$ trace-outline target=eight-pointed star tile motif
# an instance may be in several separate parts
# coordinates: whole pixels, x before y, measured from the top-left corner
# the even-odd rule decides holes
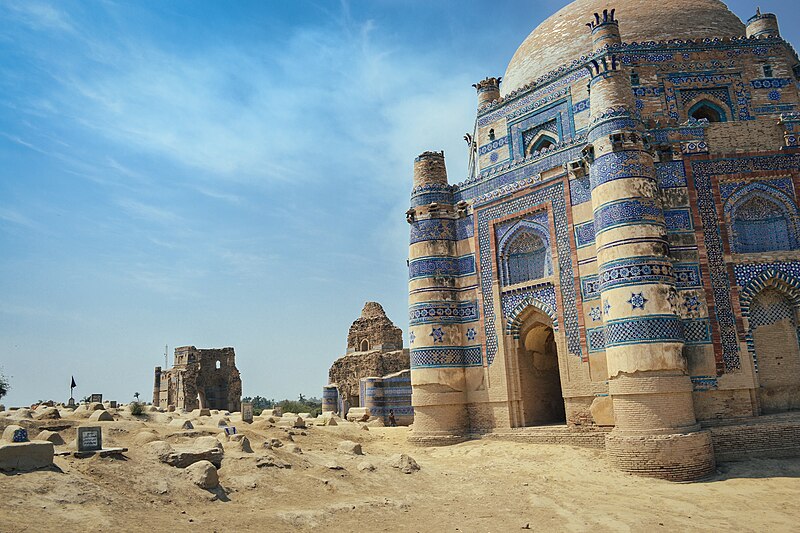
[[[443,331],[441,327],[437,328],[432,328],[432,332],[431,332],[430,336],[434,337],[433,338],[434,343],[439,342],[443,342],[443,335],[444,335]]]

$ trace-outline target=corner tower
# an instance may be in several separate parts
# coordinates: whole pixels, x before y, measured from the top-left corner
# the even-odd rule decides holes
[[[614,10],[605,10],[589,23],[592,37],[593,53],[589,61],[591,118],[584,155],[590,167],[591,198],[610,394],[613,399],[616,427],[607,437],[606,448],[611,462],[621,469],[632,473],[674,480],[690,480],[710,474],[715,469],[710,434],[701,430],[695,419],[691,384],[683,351],[684,335],[678,308],[675,281],[653,158],[646,144],[643,125],[635,116],[631,81],[614,52],[615,46],[621,44],[620,29]]]
[[[455,240],[455,209],[452,189],[448,184],[444,152],[424,152],[414,161],[414,186],[411,197],[411,207],[407,212],[407,220],[411,226],[409,254],[409,314],[424,308],[426,315],[423,319],[413,322],[409,329],[411,378],[413,389],[412,400],[415,416],[413,428],[409,441],[421,444],[450,444],[464,440],[468,429],[466,385],[463,348],[458,324],[454,324],[448,316],[428,313],[428,309],[435,307],[443,308],[458,299],[456,280],[460,272]]]

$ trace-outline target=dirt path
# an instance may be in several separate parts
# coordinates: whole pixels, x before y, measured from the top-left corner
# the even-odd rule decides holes
[[[109,443],[131,447],[125,458],[55,459],[60,472],[42,471],[16,475],[0,475],[0,531],[291,531],[316,530],[344,532],[354,531],[485,532],[523,531],[525,526],[541,531],[677,531],[694,530],[739,531],[792,531],[800,521],[800,459],[755,461],[720,464],[716,478],[705,482],[680,484],[634,477],[611,470],[598,450],[483,440],[442,448],[416,448],[405,443],[406,428],[313,427],[292,437],[303,453],[294,453],[285,448],[266,450],[260,445],[270,437],[289,442],[286,431],[266,427],[246,429],[254,454],[226,451],[220,475],[222,490],[206,491],[192,485],[181,470],[155,461],[132,442],[144,424],[120,421],[103,423]],[[189,432],[147,423],[173,445],[190,442],[199,434],[214,434],[218,430],[201,428]],[[389,466],[389,457],[400,452],[411,454],[422,470],[406,475]],[[349,456],[336,451],[337,443],[346,439],[362,442],[365,456]],[[257,458],[268,454],[292,464],[290,469],[258,468]],[[367,460],[376,470],[363,472],[357,466]],[[343,469],[329,469],[331,460]]]

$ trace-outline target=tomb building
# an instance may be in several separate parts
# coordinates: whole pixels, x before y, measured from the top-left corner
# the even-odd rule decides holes
[[[388,422],[389,410],[393,412],[398,424],[407,425],[413,421],[413,410],[411,406],[411,390],[409,364],[409,350],[403,348],[402,332],[386,315],[381,305],[376,302],[366,302],[360,317],[353,322],[348,333],[346,354],[334,362],[329,371],[329,385],[323,388],[323,412],[338,412],[343,418],[351,407],[368,408],[371,417],[383,418]]]
[[[502,77],[490,77],[478,82],[475,130],[467,136],[470,172],[458,184],[449,182],[442,152],[425,152],[415,159],[410,209],[409,294],[410,355],[415,419],[411,440],[423,444],[445,444],[502,428],[563,424],[573,428],[613,427],[603,443],[611,462],[623,470],[675,480],[699,478],[714,471],[711,426],[800,408],[800,219],[798,213],[800,106],[800,61],[793,47],[781,37],[776,15],[757,12],[745,24],[719,0],[577,0],[548,18],[522,42]]]
[[[242,384],[239,372],[235,364],[235,355],[234,348],[230,347],[215,349],[199,349],[193,346],[175,348],[173,368],[169,369],[155,368],[153,404],[165,410],[171,405],[179,409],[191,410],[198,409],[212,409],[227,410],[232,412],[241,410],[241,400]]]

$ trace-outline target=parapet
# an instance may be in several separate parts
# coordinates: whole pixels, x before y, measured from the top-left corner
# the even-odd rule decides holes
[[[482,107],[500,99],[500,89],[499,89],[502,78],[500,77],[488,77],[472,86],[476,88],[478,96],[478,109],[483,108]]]
[[[445,162],[444,151],[437,152],[433,151],[425,151],[414,160],[414,188],[435,184],[447,185],[448,182]]]
[[[751,38],[766,37],[771,36],[776,37],[780,36],[778,20],[775,14],[767,13],[761,13],[758,8],[756,14],[748,20],[746,26],[746,37]]]

